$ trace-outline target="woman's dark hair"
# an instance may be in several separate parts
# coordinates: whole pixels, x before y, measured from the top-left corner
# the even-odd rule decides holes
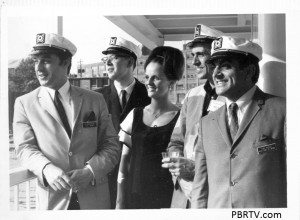
[[[180,80],[182,77],[184,70],[185,60],[182,52],[178,49],[168,46],[159,46],[154,49],[151,52],[144,65],[145,70],[149,63],[154,62],[161,64],[163,68],[163,72],[164,72],[168,80],[173,81]]]

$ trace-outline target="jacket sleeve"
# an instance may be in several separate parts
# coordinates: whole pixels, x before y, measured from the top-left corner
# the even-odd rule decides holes
[[[98,128],[97,147],[97,151],[91,158],[87,163],[90,165],[94,172],[96,182],[99,181],[117,165],[120,159],[121,147],[119,142],[118,137],[112,123],[111,117],[108,111],[106,103],[102,95],[99,93],[100,101],[100,111],[98,121]]]
[[[193,186],[191,194],[192,195],[191,208],[207,208],[208,193],[208,178],[207,169],[206,158],[202,142],[202,122],[200,122],[199,132],[199,136],[198,141],[195,152],[195,174]]]
[[[169,144],[168,145],[168,151],[172,151],[173,149],[180,150],[182,153],[183,155],[184,147],[184,142],[186,131],[186,116],[187,112],[188,100],[189,92],[188,92],[183,101],[183,103],[178,120],[177,121],[172,133]]]
[[[188,92],[185,97],[183,101],[183,104],[181,108],[180,115],[177,121],[170,139],[170,141],[168,145],[168,151],[176,150],[180,151],[183,156],[184,154],[184,149],[186,130],[186,121],[188,104],[189,98],[189,93],[191,92]],[[192,187],[193,181],[187,181],[182,179],[178,177],[172,177],[175,188],[175,190],[179,190],[182,194],[184,196],[188,199],[190,199],[190,195]]]
[[[14,117],[13,126],[14,142],[17,156],[20,160],[22,165],[26,168],[33,172],[38,178],[41,183],[44,184],[43,178],[42,171],[46,164],[52,162],[43,154],[38,146],[37,140],[34,131],[28,118],[26,111],[22,102],[20,98],[17,98],[15,102],[14,109]]]

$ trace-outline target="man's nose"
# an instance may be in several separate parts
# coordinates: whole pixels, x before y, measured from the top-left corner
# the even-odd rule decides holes
[[[197,55],[196,54],[193,58],[192,63],[193,65],[197,66],[201,64],[200,60],[199,60]]]
[[[153,84],[153,80],[150,76],[147,80],[146,78],[146,84],[149,85]]]
[[[40,71],[43,70],[44,67],[40,61],[36,61],[35,65],[35,69],[36,71]]]
[[[108,58],[106,64],[108,66],[112,66],[112,63],[110,58]]]
[[[213,78],[220,79],[222,79],[224,76],[218,67],[216,66],[213,71]]]

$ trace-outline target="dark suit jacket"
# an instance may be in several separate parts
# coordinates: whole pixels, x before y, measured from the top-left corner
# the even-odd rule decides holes
[[[127,115],[133,108],[146,106],[146,105],[150,104],[151,100],[148,96],[147,91],[145,85],[140,82],[136,79],[135,78],[136,82],[135,85],[128,101],[123,112],[122,110],[117,92],[116,87],[115,89],[114,83],[111,83],[111,85],[103,87],[103,88],[96,90],[95,91],[102,93],[106,101],[108,108],[109,112],[112,116],[113,125],[118,133],[120,129],[120,123],[125,119]]]
[[[113,83],[109,85],[95,91],[102,93],[108,106],[108,110],[111,115],[113,124],[115,129],[118,133],[120,129],[120,123],[125,119],[127,115],[133,108],[142,107],[146,106],[146,105],[150,104],[151,100],[148,96],[147,91],[145,85],[140,82],[135,78],[136,82],[132,92],[129,98],[123,111],[122,110],[117,91]],[[116,200],[117,190],[117,186],[118,164],[113,171],[108,175],[109,179],[110,193],[111,203],[111,208],[114,209]]]
[[[199,139],[196,151],[196,163],[194,183],[192,193],[192,208],[264,208],[287,207],[286,182],[286,151],[285,134],[286,112],[286,104],[285,99],[277,97],[264,93],[257,88],[251,103],[244,117],[234,141],[231,143],[227,129],[226,106],[222,107],[215,112],[208,115],[201,120],[199,132]]]

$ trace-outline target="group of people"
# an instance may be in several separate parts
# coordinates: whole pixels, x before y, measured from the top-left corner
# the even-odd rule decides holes
[[[38,177],[37,202],[40,209],[57,209],[68,210],[91,209],[148,209],[171,208],[262,208],[287,207],[286,176],[286,110],[285,99],[264,93],[255,85],[259,77],[259,62],[262,58],[262,48],[257,44],[242,38],[226,36],[221,32],[207,26],[200,24],[195,27],[194,39],[186,45],[191,51],[198,78],[205,79],[205,83],[188,91],[180,108],[170,101],[169,92],[176,82],[181,79],[185,69],[185,58],[180,50],[167,46],[160,46],[153,49],[144,64],[146,84],[142,84],[132,75],[141,52],[140,48],[131,42],[120,37],[111,37],[108,47],[102,52],[105,56],[102,60],[105,64],[108,75],[112,83],[96,91],[90,91],[71,85],[68,80],[72,59],[77,50],[75,45],[63,36],[46,33],[37,34],[36,42],[30,55],[34,59],[36,76],[42,86],[33,91],[16,99],[14,111],[14,140],[17,154],[24,166]]]

